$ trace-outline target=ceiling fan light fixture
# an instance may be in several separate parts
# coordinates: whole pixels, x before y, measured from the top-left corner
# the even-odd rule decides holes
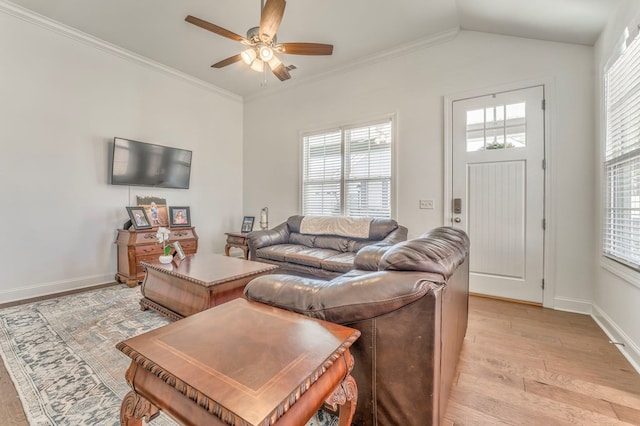
[[[251,65],[256,58],[257,54],[254,48],[249,48],[242,52],[241,53],[241,57],[243,62],[248,65]]]
[[[258,72],[262,72],[264,69],[264,62],[258,58],[254,60],[251,65],[251,69]]]
[[[259,55],[261,60],[265,62],[267,62],[272,59],[274,55],[273,51],[269,46],[265,45],[261,45],[259,48]]]
[[[266,84],[267,65],[276,77],[282,81],[292,78],[289,72],[296,67],[290,65],[286,67],[276,55],[282,54],[305,55],[331,55],[333,51],[333,45],[327,44],[294,42],[278,44],[276,35],[283,17],[286,4],[286,0],[261,0],[261,10],[260,25],[249,29],[246,38],[210,22],[188,15],[185,21],[223,37],[242,43],[243,47],[241,52],[215,63],[210,67],[218,69],[234,64],[241,61],[248,65],[252,70],[265,73],[264,82]]]
[[[278,57],[274,55],[268,62],[270,68],[273,70],[275,69],[283,63],[278,59]]]

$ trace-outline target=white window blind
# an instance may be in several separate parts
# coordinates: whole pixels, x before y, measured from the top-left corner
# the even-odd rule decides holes
[[[303,154],[302,213],[306,215],[340,215],[360,217],[391,217],[392,143],[392,121],[388,119],[380,122],[363,126],[348,127],[318,134],[307,135],[303,137]]]
[[[603,237],[603,251],[606,256],[640,271],[640,41],[636,37],[605,74],[606,133],[605,154],[606,195],[605,208],[605,219]]]

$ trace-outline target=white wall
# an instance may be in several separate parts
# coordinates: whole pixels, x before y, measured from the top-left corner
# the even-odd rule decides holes
[[[594,159],[593,112],[593,49],[589,47],[463,31],[453,40],[378,62],[315,82],[297,85],[273,95],[245,101],[244,116],[244,198],[245,214],[256,214],[262,206],[269,205],[271,224],[276,225],[299,211],[300,132],[392,113],[397,113],[397,221],[409,228],[409,236],[414,237],[429,229],[443,224],[443,96],[516,82],[536,80],[548,82],[551,135],[549,160],[552,197],[549,237],[556,256],[553,264],[548,266],[547,279],[552,302],[566,310],[589,311],[595,270],[592,260],[595,220],[593,210]],[[435,210],[418,210],[418,199],[435,199]]]
[[[81,40],[77,35],[67,34],[0,12],[0,188],[2,235],[0,246],[2,273],[0,280],[0,303],[99,283],[112,281],[116,270],[116,248],[113,243],[115,230],[127,220],[126,205],[135,205],[136,195],[164,196],[169,204],[191,206],[192,223],[200,237],[199,252],[223,252],[225,230],[239,228],[242,214],[242,100],[212,87],[208,88],[134,60],[125,58]],[[108,146],[115,136],[189,149],[194,152],[190,190],[165,190],[137,187],[113,186],[108,184]]]
[[[625,344],[621,349],[624,355],[633,363],[636,370],[640,371],[640,275],[601,257],[600,239],[598,239],[594,255],[598,267],[595,287],[593,315],[613,340]],[[640,3],[632,0],[625,0],[611,19],[596,44],[594,58],[597,75],[595,82],[595,89],[597,100],[596,109],[598,118],[597,123],[604,123],[605,117],[603,111],[603,90],[602,77],[605,65],[614,52],[615,46],[621,38],[626,27],[635,28],[640,22]],[[598,125],[596,133],[598,137],[598,153],[594,167],[601,173],[604,149],[604,125]],[[601,196],[597,201],[595,210],[598,214],[598,222],[600,230],[602,224],[604,176],[600,173],[597,188],[601,188]],[[611,270],[620,271],[612,274]]]

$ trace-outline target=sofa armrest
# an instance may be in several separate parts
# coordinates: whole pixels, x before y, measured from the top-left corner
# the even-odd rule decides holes
[[[419,299],[428,293],[433,291],[444,283],[440,275],[421,272],[378,271],[374,272],[352,271],[328,281],[304,277],[279,274],[266,275],[253,279],[245,288],[244,292],[247,299],[316,318],[341,324],[347,324],[377,317],[400,308]]]
[[[264,247],[272,245],[289,243],[289,231],[286,223],[283,223],[269,230],[254,231],[248,234],[247,240],[249,248],[253,254],[255,250]]]
[[[384,253],[379,262],[378,270],[421,271],[440,274],[447,281],[460,264],[464,262],[469,252],[469,239],[466,233],[459,229],[451,227],[439,227],[422,234],[419,238],[398,243]]]

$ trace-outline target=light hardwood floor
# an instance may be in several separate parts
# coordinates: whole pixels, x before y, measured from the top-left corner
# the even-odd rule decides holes
[[[609,340],[604,333],[589,316],[558,311],[531,306],[471,296],[469,325],[458,366],[457,376],[449,400],[445,420],[445,425],[496,425],[500,424],[521,425],[606,425],[627,424],[640,425],[640,376]]]
[[[590,317],[514,303],[471,296],[469,323],[456,377],[445,416],[445,425],[533,425],[538,426],[572,424],[577,425],[605,425],[628,424],[640,425],[640,377]],[[11,426],[28,425],[15,390],[3,365],[0,365],[0,424]]]

